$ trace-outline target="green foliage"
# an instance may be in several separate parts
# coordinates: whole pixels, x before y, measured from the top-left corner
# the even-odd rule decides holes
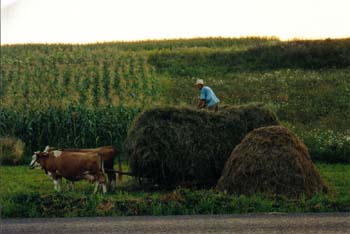
[[[26,143],[26,155],[32,155],[33,151],[43,150],[46,145],[53,145],[59,147],[95,147],[103,145],[113,145],[121,150],[124,140],[126,137],[128,127],[136,114],[140,111],[139,108],[123,107],[124,106],[114,107],[97,107],[94,109],[89,109],[82,106],[70,106],[65,109],[59,108],[33,109],[17,111],[6,108],[0,108],[0,135],[10,134],[19,138]]]
[[[110,75],[109,66],[107,62],[104,62],[103,65],[103,86],[105,102],[109,104],[111,103],[110,92]]]
[[[100,93],[99,84],[100,76],[99,78],[99,73],[96,68],[95,68],[92,75],[93,77],[93,83],[92,87],[93,87],[92,91],[93,101],[93,106],[95,107],[99,106]]]
[[[332,131],[333,130],[322,131],[318,129],[315,129],[307,131],[301,131],[300,136],[306,145],[308,145],[310,153],[312,156],[313,160],[325,162],[330,163],[350,163],[350,133],[349,131],[343,134]]]
[[[68,66],[64,69],[63,78],[63,86],[66,88],[68,88],[69,84],[70,86],[71,76],[71,72],[69,66]]]

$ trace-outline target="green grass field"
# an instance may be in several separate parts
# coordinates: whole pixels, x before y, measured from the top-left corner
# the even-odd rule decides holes
[[[53,189],[52,180],[40,170],[31,170],[24,166],[4,166],[0,168],[0,198],[2,218],[17,217],[63,217],[86,216],[127,215],[165,215],[188,214],[202,214],[264,212],[323,212],[350,211],[350,165],[336,164],[317,164],[320,173],[330,188],[329,195],[321,194],[317,195],[310,199],[302,198],[295,200],[283,198],[270,198],[258,194],[250,197],[225,194],[212,189],[206,190],[197,190],[182,188],[167,191],[141,188],[129,177],[125,176],[123,182],[118,184],[118,189],[116,193],[104,195],[100,194],[92,194],[93,186],[85,181],[77,182],[74,191],[67,191],[63,183],[63,191],[57,194]],[[125,165],[124,170],[128,169]]]

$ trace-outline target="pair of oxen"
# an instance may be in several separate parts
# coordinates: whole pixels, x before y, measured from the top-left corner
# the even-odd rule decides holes
[[[68,188],[73,188],[73,182],[85,179],[92,183],[95,183],[94,193],[96,193],[101,186],[103,193],[107,193],[107,190],[113,192],[116,188],[116,173],[113,168],[115,160],[117,156],[117,150],[112,146],[107,146],[90,149],[57,149],[53,147],[47,146],[43,152],[38,151],[32,156],[32,160],[29,166],[31,169],[36,168],[41,168],[52,178],[54,185],[55,191],[61,191],[61,182],[64,177],[68,182]],[[119,180],[122,180],[122,170],[121,161],[119,157]]]

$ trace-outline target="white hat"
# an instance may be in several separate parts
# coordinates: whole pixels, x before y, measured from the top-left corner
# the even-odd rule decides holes
[[[197,79],[196,84],[196,85],[201,84],[203,85],[204,83],[203,79]]]

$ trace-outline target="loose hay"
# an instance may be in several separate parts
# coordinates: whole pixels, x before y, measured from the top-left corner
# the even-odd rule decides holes
[[[186,108],[157,108],[145,111],[137,118],[128,136],[125,149],[130,163],[130,168],[135,176],[149,179],[154,182],[161,185],[172,186],[187,184],[196,185],[215,185],[220,176],[225,163],[235,145],[239,143],[247,133],[257,127],[273,125],[279,124],[275,114],[261,105],[248,105],[244,106],[227,107],[217,113],[190,109]]]
[[[239,145],[237,145],[226,163],[222,175],[217,184],[217,188],[222,191],[226,191],[232,193],[249,195],[257,193],[264,193],[275,196],[283,195],[287,197],[299,197],[303,194],[309,197],[320,191],[326,192],[327,188],[320,176],[312,161],[305,145],[291,132],[287,129],[281,126],[271,126],[256,129],[248,134]]]
[[[0,137],[0,165],[16,165],[23,161],[25,144],[19,139],[12,137]]]

